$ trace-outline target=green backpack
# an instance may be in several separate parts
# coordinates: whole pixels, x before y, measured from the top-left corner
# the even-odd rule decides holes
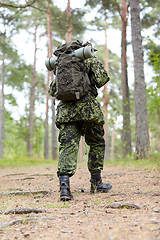
[[[78,100],[87,94],[90,87],[90,81],[86,69],[87,71],[84,61],[73,55],[72,56],[73,51],[82,47],[82,45],[78,40],[73,42],[66,44],[61,45],[63,46],[58,47],[56,51],[54,53],[57,57],[56,67],[55,76],[56,74],[55,82],[52,82],[50,86],[49,93],[50,95],[54,96],[59,100],[67,101]]]

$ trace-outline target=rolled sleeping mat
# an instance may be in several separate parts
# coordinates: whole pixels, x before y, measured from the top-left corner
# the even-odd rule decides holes
[[[86,46],[81,48],[80,48],[74,51],[73,53],[69,54],[69,55],[78,57],[79,59],[84,60],[90,58],[94,56],[94,52],[97,51],[89,45]],[[54,55],[52,58],[47,58],[45,61],[46,68],[50,71],[53,71],[54,70],[57,58],[58,57]]]
[[[48,57],[45,61],[45,65],[46,67],[49,71],[53,71],[55,67],[56,59],[57,61],[57,56],[54,55],[53,57],[49,58]]]
[[[94,56],[94,52],[97,51],[89,45],[87,45],[87,46],[80,48],[74,51],[74,55],[80,59],[83,60],[90,58]]]

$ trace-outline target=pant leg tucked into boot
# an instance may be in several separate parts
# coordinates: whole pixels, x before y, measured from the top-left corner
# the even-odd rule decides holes
[[[106,184],[102,182],[101,175],[101,171],[95,173],[91,173],[91,178],[90,183],[91,181],[91,188],[90,192],[92,193],[97,192],[101,192],[105,193],[109,191],[112,187],[112,185],[110,184]]]
[[[66,201],[73,200],[73,197],[70,191],[70,189],[69,176],[67,175],[62,175],[64,176],[59,176],[60,186],[60,200],[62,201]]]

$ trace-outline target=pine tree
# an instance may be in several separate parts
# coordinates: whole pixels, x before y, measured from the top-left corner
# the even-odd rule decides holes
[[[135,101],[135,107],[136,129],[136,158],[140,159],[149,157],[149,142],[148,121],[147,111],[146,100],[146,92],[144,74],[144,65],[143,54],[142,43],[141,30],[140,15],[140,11],[139,0],[131,0],[130,2],[131,14],[131,21],[132,39],[132,43],[134,59],[134,75],[135,79],[134,83]]]

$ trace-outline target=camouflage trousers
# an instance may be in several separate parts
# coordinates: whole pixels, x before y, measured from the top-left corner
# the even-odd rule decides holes
[[[90,148],[88,156],[88,168],[91,173],[97,172],[98,171],[103,170],[105,144],[103,136],[104,134],[103,124],[99,124],[94,122],[79,121],[75,122],[72,122],[59,125],[59,140],[60,144],[59,151],[59,158],[57,176],[64,175],[69,175],[70,177],[74,175],[77,167],[77,160],[79,147],[80,137],[83,136],[85,137],[85,141]]]

